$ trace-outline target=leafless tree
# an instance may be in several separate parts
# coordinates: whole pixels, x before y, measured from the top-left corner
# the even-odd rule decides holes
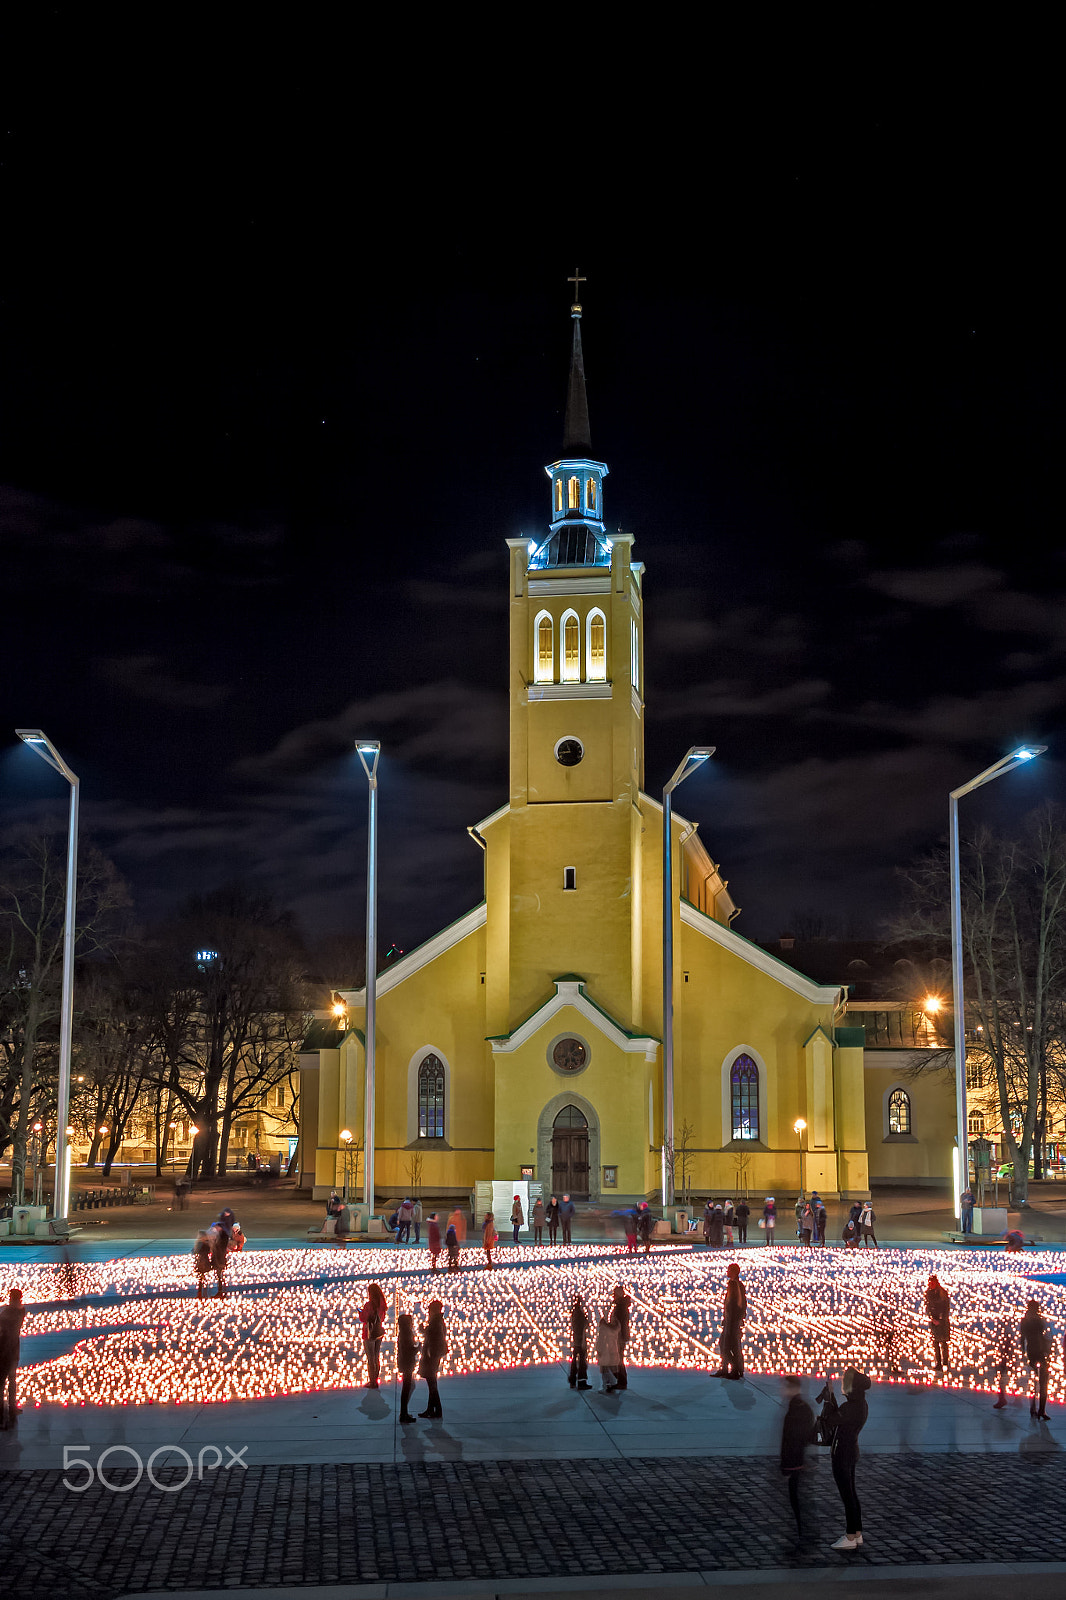
[[[1014,1166],[1014,1199],[1027,1204],[1030,1159],[1037,1177],[1042,1176],[1050,1088],[1063,1055],[1063,1023],[1066,1018],[1066,823],[1060,809],[1050,804],[1029,816],[1014,838],[980,829],[959,850],[968,1056],[989,1069],[1007,1153]],[[896,937],[914,942],[919,960],[943,955],[949,946],[949,871],[946,851],[939,851],[904,872],[904,907],[893,931]],[[949,1056],[941,1049],[921,1058],[928,1067],[943,1067]]]

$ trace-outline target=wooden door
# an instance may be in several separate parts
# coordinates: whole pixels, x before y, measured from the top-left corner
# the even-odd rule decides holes
[[[553,1132],[552,1153],[552,1190],[560,1199],[564,1193],[569,1193],[573,1200],[587,1200],[589,1196],[589,1138],[587,1129],[563,1128],[556,1127]]]

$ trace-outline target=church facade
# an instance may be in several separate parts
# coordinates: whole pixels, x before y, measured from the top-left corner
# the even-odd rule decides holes
[[[546,468],[551,516],[542,542],[508,539],[510,788],[506,802],[470,830],[484,857],[484,899],[463,917],[380,974],[377,984],[375,1156],[378,1195],[396,1195],[419,1183],[424,1193],[467,1195],[480,1180],[534,1178],[548,1190],[607,1205],[660,1194],[664,1137],[662,804],[644,790],[644,571],[629,535],[609,534],[603,511],[607,465],[591,449],[579,307],[574,305],[572,354],[563,454]],[[866,1196],[868,1184],[861,1029],[844,1026],[845,988],[814,982],[733,931],[734,903],[693,822],[673,812],[674,1134],[696,1192],[769,1194],[816,1187],[825,1195]],[[343,1178],[341,1131],[363,1129],[365,990],[344,993],[347,1016],[315,1021],[301,1055],[302,1179],[322,1197]]]

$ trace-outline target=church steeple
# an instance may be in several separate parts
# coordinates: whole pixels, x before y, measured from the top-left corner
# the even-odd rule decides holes
[[[582,307],[579,302],[570,306],[573,323],[573,340],[564,432],[563,457],[588,457],[591,453],[590,431],[581,332]]]
[[[592,456],[581,330],[582,306],[576,297],[579,284],[585,281],[576,269],[569,281],[575,285],[575,299],[570,309],[573,327],[571,360],[565,418],[562,458],[544,469],[551,482],[552,512],[550,533],[533,552],[529,564],[531,569],[610,566],[610,547],[603,517],[603,479],[608,475],[607,465]]]

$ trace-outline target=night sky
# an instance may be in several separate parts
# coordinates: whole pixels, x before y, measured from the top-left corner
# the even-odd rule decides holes
[[[894,868],[945,832],[948,791],[1021,741],[1040,738],[1050,754],[967,804],[967,818],[1009,822],[1065,787],[1066,545],[1060,504],[1063,333],[1056,127],[1036,109],[1007,119],[977,90],[948,104],[914,85],[756,98],[633,100],[634,54],[610,118],[562,120],[563,99],[531,78],[473,96],[442,87],[422,61],[399,96],[331,29],[336,13],[248,42],[240,10],[212,40],[129,38],[113,11],[54,7],[8,38],[2,178],[0,477],[4,644],[0,830],[63,813],[64,787],[12,737],[15,725],[42,725],[82,777],[85,828],[120,865],[147,920],[200,890],[240,877],[294,908],[309,939],[361,925],[367,784],[350,751],[356,734],[381,737],[381,939],[409,948],[480,899],[482,857],[464,830],[506,800],[506,537],[542,534],[550,512],[543,464],[559,455],[570,336],[568,274],[580,265],[593,447],[608,463],[607,524],[633,533],[646,570],[647,787],[656,794],[690,743],[715,743],[715,761],[677,797],[728,878],[748,937],[773,938],[808,909],[872,936],[895,905]]]

